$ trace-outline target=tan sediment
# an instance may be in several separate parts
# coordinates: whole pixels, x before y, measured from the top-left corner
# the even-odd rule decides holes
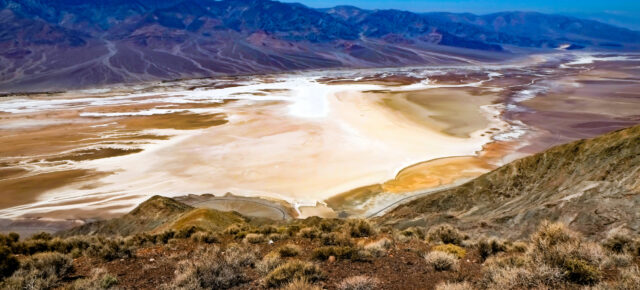
[[[457,137],[469,138],[471,133],[484,129],[488,126],[489,121],[479,107],[486,105],[490,105],[498,97],[492,93],[478,94],[473,94],[470,89],[452,88],[442,88],[416,91],[380,94],[385,105],[405,115],[412,120],[425,126]]]
[[[96,159],[113,157],[126,155],[131,154],[138,153],[142,151],[142,149],[136,148],[129,149],[115,148],[110,148],[106,148],[77,150],[65,155],[58,156],[47,159],[47,161],[53,162],[66,160],[77,161],[91,160]]]
[[[29,172],[26,169],[15,167],[0,167],[0,180],[9,178]]]
[[[227,123],[226,114],[221,113],[211,114],[178,113],[177,113],[173,113],[169,114],[165,114],[146,116],[135,116],[117,121],[128,129],[136,130],[155,129],[177,129],[181,130],[200,129],[221,125]]]
[[[39,196],[48,191],[71,184],[98,178],[105,175],[105,173],[88,170],[76,169],[72,170],[50,172],[28,176],[9,179],[0,180],[0,193],[2,197],[0,200],[0,209],[8,208],[13,206],[20,205],[37,201]]]
[[[494,168],[478,157],[470,156],[466,157],[456,157],[444,158],[423,162],[406,168],[400,171],[395,178],[382,184],[382,188],[384,192],[397,193],[408,192],[450,184],[459,179],[466,179],[476,177]]]

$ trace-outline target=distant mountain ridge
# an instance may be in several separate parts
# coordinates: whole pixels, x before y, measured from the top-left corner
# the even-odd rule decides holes
[[[640,32],[592,21],[570,17],[529,12],[507,12],[485,15],[446,13],[417,13],[395,10],[366,10],[348,6],[340,6],[328,9],[313,9],[300,4],[261,0],[172,0],[168,1],[134,0],[91,1],[69,0],[47,1],[41,0],[0,0],[0,91],[31,91],[82,87],[113,83],[209,76],[224,74],[243,74],[332,67],[364,67],[463,63],[467,61],[500,60],[528,50],[554,49],[564,45],[573,48],[631,50],[640,48]]]

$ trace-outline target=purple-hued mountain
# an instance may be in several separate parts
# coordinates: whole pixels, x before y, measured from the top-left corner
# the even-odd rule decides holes
[[[0,0],[0,91],[34,91],[75,88],[125,82],[212,76],[226,74],[241,74],[335,67],[364,67],[463,63],[471,61],[494,61],[533,51],[551,49],[566,45],[573,49],[637,50],[640,46],[640,32],[571,17],[524,12],[508,12],[486,15],[443,13],[416,13],[394,10],[364,10],[348,6],[341,6],[328,9],[313,9],[302,5],[263,0],[167,0],[163,1],[141,0]]]

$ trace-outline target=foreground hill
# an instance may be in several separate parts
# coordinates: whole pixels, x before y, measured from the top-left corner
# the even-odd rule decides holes
[[[133,1],[82,1],[0,0],[0,91],[35,91],[84,87],[114,83],[211,76],[223,74],[242,74],[333,67],[362,67],[431,64],[457,64],[478,61],[497,61],[516,56],[520,53],[565,47],[571,48],[632,50],[640,47],[640,33],[598,22],[563,16],[520,12],[508,12],[481,16],[469,14],[437,13],[420,14],[394,10],[366,10],[345,6],[328,9],[312,9],[302,5],[265,0],[217,1],[211,0]]]
[[[399,207],[382,218],[382,222],[400,226],[415,225],[430,226],[444,222],[457,225],[465,229],[505,236],[520,237],[530,234],[542,220],[560,221],[585,234],[602,237],[609,231],[622,228],[638,233],[640,229],[640,144],[640,125],[590,139],[577,141],[549,149],[543,152],[513,162],[481,176],[459,187],[434,193]]]

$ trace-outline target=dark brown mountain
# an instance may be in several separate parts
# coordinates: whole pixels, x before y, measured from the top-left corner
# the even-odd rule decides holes
[[[216,1],[212,0],[176,0],[168,1],[134,0],[89,1],[69,0],[50,1],[38,0],[0,0],[0,91],[36,91],[87,87],[115,83],[213,76],[225,74],[245,74],[334,67],[369,67],[442,64],[460,64],[469,61],[497,61],[519,56],[523,53],[556,48],[562,45],[593,50],[633,50],[640,47],[640,33],[596,22],[563,16],[534,13],[510,12],[480,16],[468,14],[434,13],[422,14],[393,10],[366,10],[345,6],[328,9],[312,9],[302,5],[265,0]]]

